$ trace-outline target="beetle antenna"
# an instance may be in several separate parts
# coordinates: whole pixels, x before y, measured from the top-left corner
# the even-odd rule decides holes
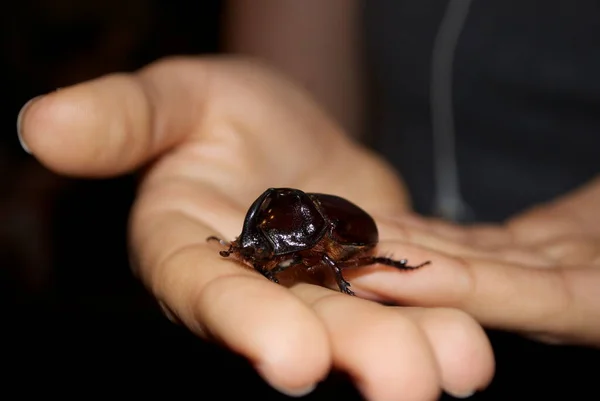
[[[229,257],[232,252],[233,254],[233,244],[229,244],[229,248],[227,250],[221,251],[218,253],[223,257]],[[226,243],[222,245],[227,245]]]

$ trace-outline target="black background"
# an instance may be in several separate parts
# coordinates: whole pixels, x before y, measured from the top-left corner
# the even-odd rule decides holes
[[[127,216],[134,194],[133,177],[96,181],[66,179],[49,173],[20,149],[14,127],[19,108],[33,96],[113,71],[131,71],[165,55],[219,52],[218,35],[221,6],[219,1],[143,0],[120,3],[116,1],[78,2],[71,0],[29,0],[4,4],[2,16],[2,73],[0,167],[0,296],[2,312],[0,361],[4,368],[2,391],[9,395],[15,388],[19,394],[77,395],[85,399],[96,393],[146,395],[162,389],[200,399],[221,399],[235,396],[262,399],[287,399],[267,387],[243,359],[201,340],[167,321],[158,311],[150,297],[130,273],[126,253]],[[509,334],[491,333],[497,357],[497,375],[490,389],[474,399],[522,399],[537,398],[593,399],[598,397],[597,377],[599,357],[596,351],[571,347],[554,347],[534,343]],[[358,399],[358,394],[343,376],[334,374],[308,399]]]

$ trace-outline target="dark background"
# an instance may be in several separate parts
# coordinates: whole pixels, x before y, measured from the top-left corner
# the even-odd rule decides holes
[[[267,387],[244,360],[216,346],[205,343],[164,319],[139,283],[130,275],[126,251],[127,214],[133,198],[134,183],[131,177],[97,181],[75,180],[54,176],[20,149],[14,127],[19,108],[31,97],[110,72],[131,71],[166,55],[219,52],[220,1],[110,0],[84,2],[72,0],[27,0],[5,4],[1,16],[2,72],[0,167],[0,294],[2,346],[5,391],[16,383],[21,394],[42,391],[45,395],[86,394],[104,390],[116,395],[126,390],[141,395],[164,387],[175,393],[181,389],[201,400],[238,396],[265,399],[286,399]],[[597,399],[598,353],[592,350],[546,346],[501,333],[491,333],[497,356],[497,375],[490,389],[474,399],[524,399],[563,396],[572,399]],[[355,390],[345,378],[333,374],[309,399],[359,399]]]

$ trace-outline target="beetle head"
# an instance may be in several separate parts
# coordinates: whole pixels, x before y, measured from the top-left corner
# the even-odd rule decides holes
[[[250,261],[254,261],[269,258],[272,254],[272,245],[264,235],[259,227],[258,221],[260,217],[260,212],[268,206],[273,190],[269,189],[256,199],[249,209],[246,215],[242,232],[235,242],[233,251],[245,260]]]
[[[314,201],[305,193],[299,190],[290,188],[270,188],[257,199],[250,208],[246,216],[242,233],[239,238],[239,245],[249,257],[257,259],[267,259],[275,256],[309,249],[317,243],[324,234],[327,227],[327,223]]]
[[[255,236],[251,235],[240,236],[240,241],[238,246],[236,250],[239,255],[245,260],[250,261],[257,261],[262,259],[266,259],[270,257],[272,253],[270,244],[263,236],[259,235]]]

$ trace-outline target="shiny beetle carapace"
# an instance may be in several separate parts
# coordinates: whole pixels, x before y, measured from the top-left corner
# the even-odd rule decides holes
[[[404,270],[413,270],[430,263],[425,262],[417,266],[407,266],[407,259],[397,260],[374,255],[374,250],[379,240],[378,229],[372,217],[361,208],[347,200],[338,196],[315,193],[306,193],[298,189],[286,188],[269,188],[250,207],[245,218],[241,234],[234,240],[229,243],[216,237],[209,237],[208,240],[216,240],[229,248],[220,252],[220,256],[227,257],[233,254],[238,259],[248,264],[273,282],[278,283],[277,274],[295,265],[300,265],[309,270],[319,267],[328,267],[333,273],[340,291],[347,294],[354,295],[349,283],[344,279],[342,272],[344,268],[359,267],[378,263]]]

